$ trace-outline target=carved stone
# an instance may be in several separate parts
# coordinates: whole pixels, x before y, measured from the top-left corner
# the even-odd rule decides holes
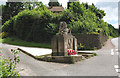
[[[59,31],[59,35],[55,35],[52,39],[51,44],[52,42],[52,56],[68,56],[68,54],[67,50],[71,49],[76,51],[77,53],[77,40],[71,33],[71,32],[67,27],[67,26],[66,22],[61,22],[60,24]]]

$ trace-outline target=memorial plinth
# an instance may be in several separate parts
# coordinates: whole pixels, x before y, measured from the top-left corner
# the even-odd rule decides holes
[[[77,52],[77,40],[71,33],[71,32],[67,27],[67,26],[66,22],[61,22],[60,25],[59,30],[59,34],[54,36],[52,39],[52,43],[51,41],[52,47],[52,56],[68,56],[68,52],[66,51],[71,50],[75,50],[73,51]]]
[[[74,64],[74,63],[79,61],[84,60],[93,56],[93,53],[77,53],[77,38],[76,40],[75,36],[72,35],[70,29],[67,28],[67,26],[66,22],[61,22],[60,25],[59,29],[59,33],[53,37],[51,42],[52,48],[52,57],[50,53],[50,55],[41,56],[36,59],[40,60],[50,62],[67,63],[70,64]]]

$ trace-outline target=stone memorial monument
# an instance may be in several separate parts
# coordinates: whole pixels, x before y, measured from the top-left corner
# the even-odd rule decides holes
[[[60,22],[59,33],[60,34],[56,35],[53,37],[51,42],[52,46],[52,56],[68,56],[68,52],[66,51],[71,50],[75,50],[73,51],[77,52],[77,40],[71,33],[70,29],[67,28],[67,26],[66,22]]]

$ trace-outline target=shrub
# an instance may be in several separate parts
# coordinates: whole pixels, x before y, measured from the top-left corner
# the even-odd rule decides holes
[[[93,56],[98,56],[97,53],[92,53]]]
[[[17,66],[17,64],[20,62],[19,56],[18,56],[19,51],[11,50],[13,52],[14,55],[14,58],[13,59],[9,58],[9,59],[2,58],[3,57],[2,54],[0,54],[0,63],[1,65],[0,65],[0,77],[8,77],[8,76],[12,76],[13,77],[13,76],[20,76],[19,73],[21,70],[17,71],[15,70]],[[0,52],[1,53],[1,52]],[[23,69],[22,70],[23,70]]]
[[[40,6],[31,10],[25,10],[21,12],[17,13],[19,14],[15,16],[14,17],[7,21],[6,22],[2,27],[3,32],[7,32],[8,34],[13,36],[14,35],[19,38],[23,40],[29,41],[42,42],[50,42],[53,35],[55,35],[58,31],[59,27],[59,23],[62,21],[68,22],[67,23],[69,28],[71,29],[72,33],[76,33],[95,34],[93,33],[97,34],[101,33],[106,36],[111,36],[115,37],[119,35],[116,32],[118,31],[111,27],[109,27],[108,23],[104,22],[104,20],[102,19],[105,15],[104,11],[97,9],[98,8],[93,5],[95,4],[90,5],[82,3],[81,5],[78,1],[77,3],[71,3],[69,9],[67,9],[64,11],[60,13],[55,13],[55,14],[48,10],[47,10],[43,4],[39,5]]]
[[[7,35],[13,35],[14,34],[13,27],[14,22],[14,18],[11,18],[11,19],[7,21],[3,24],[1,28],[2,30],[2,32],[5,32],[9,34]]]
[[[0,38],[4,38],[8,37],[8,33],[4,32],[3,32],[1,33],[0,34]]]
[[[29,41],[37,41],[35,42],[40,41],[49,41],[47,40],[49,37],[49,33],[46,31],[49,29],[48,26],[52,18],[52,13],[50,11],[46,10],[39,11],[33,10],[29,11],[31,10],[25,10],[27,11],[23,11],[18,14],[15,19],[14,27],[13,28],[15,31],[17,35],[15,36],[17,36],[21,39]]]

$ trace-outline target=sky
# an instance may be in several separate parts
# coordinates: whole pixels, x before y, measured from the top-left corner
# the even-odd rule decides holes
[[[103,19],[105,20],[103,21],[110,23],[111,24],[116,28],[118,28],[118,4],[119,0],[79,0],[81,4],[82,2],[86,3],[86,2],[91,5],[93,2],[95,4],[97,8],[98,8],[105,11],[106,15]],[[70,0],[58,0],[60,4],[63,4],[61,5],[65,8],[67,8],[67,2]],[[38,1],[42,1],[44,5],[47,5],[49,1],[50,0],[40,0]],[[0,4],[6,4],[4,3],[8,0],[0,0]],[[120,22],[119,20],[119,24],[120,26]]]

